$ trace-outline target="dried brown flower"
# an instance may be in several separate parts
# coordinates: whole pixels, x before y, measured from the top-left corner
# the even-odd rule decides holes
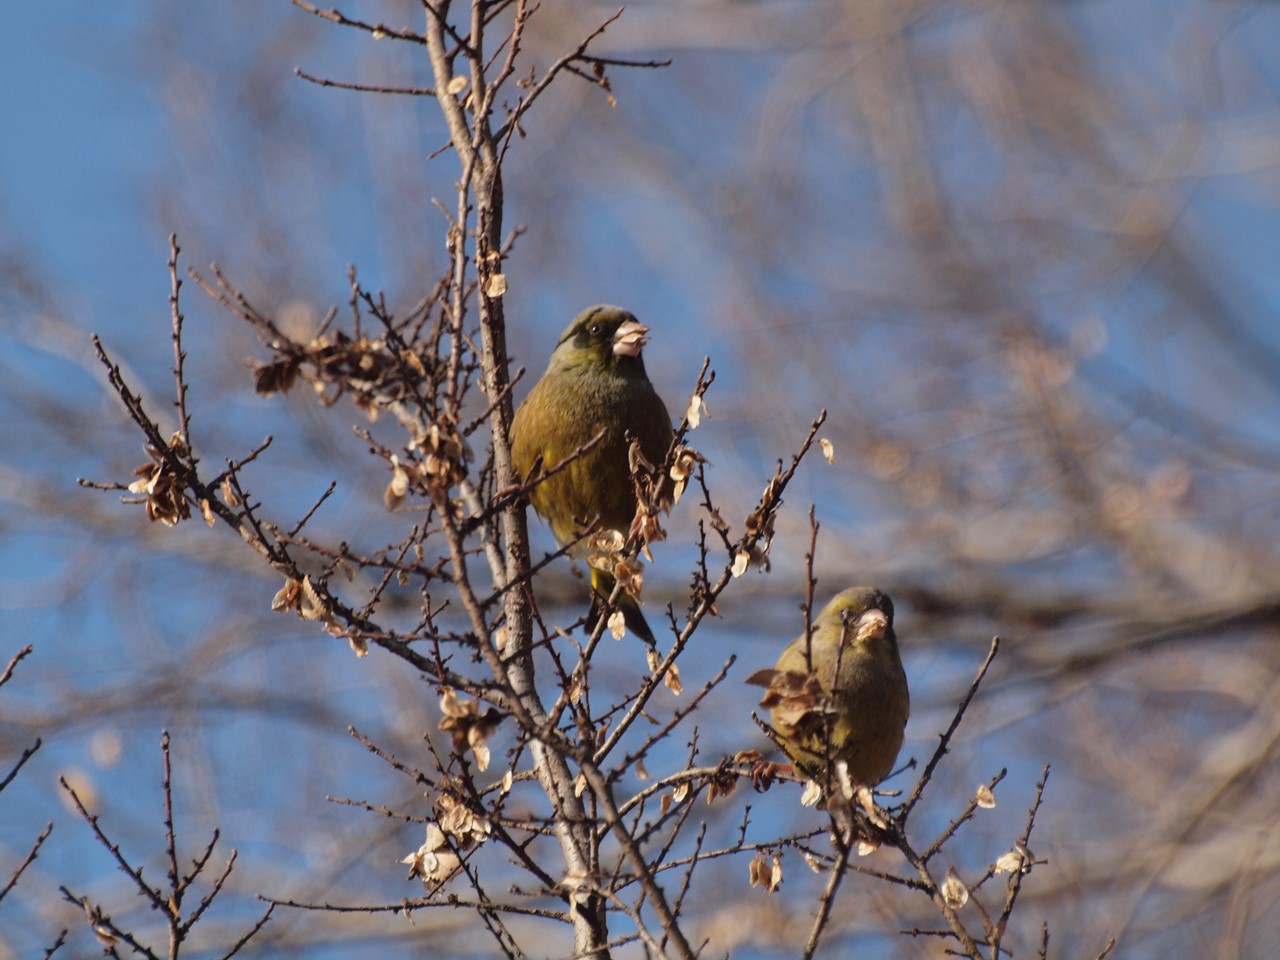
[[[167,451],[160,450],[148,443],[146,450],[152,460],[133,470],[136,478],[127,488],[133,494],[145,494],[146,511],[149,521],[159,521],[167,526],[173,526],[191,516],[189,505],[183,493],[183,487],[165,452],[184,464],[190,458],[190,451],[180,432],[175,432],[168,442]]]
[[[272,363],[255,367],[254,373],[254,389],[259,396],[268,397],[278,393],[286,393],[296,382],[300,365],[296,357],[284,357]]]
[[[458,848],[464,851],[485,841],[491,833],[491,824],[487,816],[475,812],[461,799],[450,790],[441,794],[436,804],[440,829],[447,835],[453,837]]]
[[[781,859],[780,855],[776,854],[769,861],[762,853],[758,853],[749,865],[749,875],[751,887],[761,886],[766,892],[771,894],[777,890],[783,879]]]
[[[440,730],[451,733],[454,752],[460,753],[469,747],[474,755],[479,770],[484,771],[489,767],[490,753],[487,743],[488,738],[504,718],[504,714],[491,706],[481,714],[479,701],[461,701],[451,687],[443,687],[439,708],[445,714],[439,725]]]
[[[789,739],[801,739],[821,733],[824,728],[825,716],[831,709],[830,697],[822,687],[816,675],[793,671],[783,671],[767,668],[755,672],[744,682],[766,688],[766,692],[759,703],[761,707],[772,710],[774,725]]]
[[[672,506],[679,502],[687,485],[688,481],[699,465],[705,463],[706,459],[697,451],[690,447],[683,446],[676,451],[669,473],[672,484],[670,497]]]
[[[426,826],[426,838],[421,846],[400,861],[410,865],[409,879],[417,877],[422,879],[424,885],[433,893],[452,877],[461,868],[461,858],[449,848],[444,834],[437,824],[431,823]]]

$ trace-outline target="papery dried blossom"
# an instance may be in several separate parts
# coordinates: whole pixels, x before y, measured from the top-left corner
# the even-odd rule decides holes
[[[685,417],[688,422],[690,429],[696,429],[700,426],[701,417],[704,412],[710,416],[703,397],[696,393],[691,396],[687,409]]]
[[[459,849],[466,850],[487,840],[490,835],[492,827],[488,817],[477,813],[451,792],[443,792],[437,800],[438,823],[441,830],[447,835],[453,837]]]
[[[466,464],[471,458],[471,451],[453,424],[432,422],[425,432],[415,437],[409,446],[409,450],[421,450],[425,455],[420,464],[419,476],[410,478],[423,484],[428,491],[438,496],[443,496],[466,477]]]
[[[395,456],[392,456],[392,477],[384,493],[384,501],[386,508],[390,511],[396,510],[402,503],[409,489],[410,479],[408,472]]]
[[[645,455],[639,440],[633,440],[628,447],[628,467],[631,474],[649,476],[655,473],[657,468]]]
[[[605,717],[596,727],[594,733],[594,742],[596,749],[601,748],[607,739],[607,735],[610,724],[610,719]]]
[[[223,501],[230,507],[234,508],[240,506],[243,502],[230,476],[223,478],[222,482],[220,487]]]
[[[683,688],[682,682],[680,679],[678,666],[673,662],[668,668],[663,678],[664,684],[671,690],[674,695],[679,696]]]
[[[802,740],[822,733],[825,728],[825,715],[831,711],[830,696],[823,688],[816,674],[767,668],[755,672],[746,679],[746,683],[767,688],[758,705],[772,711],[773,724],[786,739]]]
[[[616,563],[625,558],[624,549],[627,540],[620,530],[613,529],[605,529],[592,534],[587,541],[587,561],[590,566],[609,572]]]
[[[145,448],[152,460],[135,469],[133,473],[136,478],[128,487],[129,492],[136,494],[145,494],[147,519],[153,522],[158,521],[167,526],[172,526],[190,517],[190,507],[183,493],[183,487],[172,466],[166,452],[180,463],[184,463],[190,458],[190,452],[181,432],[175,432],[167,443],[167,451],[162,451],[149,443]]]
[[[481,714],[479,701],[461,701],[451,687],[443,687],[439,706],[444,715],[439,725],[440,730],[450,733],[454,750],[457,754],[470,747],[480,771],[487,770],[490,760],[490,753],[487,743],[488,738],[504,718],[504,714],[491,706]]]
[[[336,621],[327,602],[308,575],[300,581],[289,577],[273,597],[270,608],[275,612],[295,611],[305,620],[323,623],[327,632],[336,637],[347,637],[358,656],[367,654],[367,640],[348,633],[347,629]]]
[[[732,772],[725,771],[709,776],[706,797],[707,805],[714,803],[718,798],[727,796],[733,793],[736,788],[738,779]]]
[[[316,589],[309,576],[304,576],[301,585],[300,597],[298,611],[301,617],[306,620],[328,622],[331,618],[324,600]]]
[[[461,858],[448,846],[444,833],[434,822],[426,826],[426,838],[421,846],[400,861],[410,865],[409,878],[420,878],[429,891],[434,893],[438,889],[461,868]]]
[[[1025,874],[1030,873],[1035,859],[1034,854],[1027,848],[1018,843],[1014,849],[1007,852],[997,859],[993,869],[996,874],[1020,871]]]
[[[301,600],[301,583],[293,578],[287,578],[284,584],[273,597],[271,604],[271,610],[281,612],[292,609],[296,610],[300,608]]]
[[[955,873],[954,868],[949,868],[940,891],[947,906],[954,910],[962,908],[969,901],[969,892],[966,886]]]
[[[771,562],[767,553],[767,547],[762,547],[758,545],[753,545],[744,551],[740,550],[735,554],[731,568],[731,572],[734,577],[739,577],[751,566],[766,572],[771,571]]]
[[[630,535],[639,541],[641,550],[648,561],[653,563],[653,556],[649,548],[649,543],[666,541],[666,532],[661,526],[658,514],[648,509],[642,501],[638,506],[629,531]]]
[[[510,648],[514,633],[508,629],[506,625],[502,624],[493,631],[493,641],[498,653],[504,656],[510,655],[512,651]]]
[[[611,571],[614,578],[627,594],[638,599],[641,595],[643,587],[643,567],[638,560],[633,560],[625,558],[615,563]]]
[[[669,474],[672,484],[670,498],[673,505],[679,502],[690,478],[697,469],[698,465],[706,462],[705,458],[691,447],[682,446],[676,452]]]
[[[777,890],[783,879],[781,859],[780,855],[775,854],[770,861],[758,852],[749,865],[749,878],[751,887],[761,886],[766,892],[771,894]]]
[[[268,397],[278,393],[287,393],[295,383],[299,372],[300,365],[297,357],[284,357],[272,363],[255,367],[254,374],[254,390],[259,396]]]
[[[809,807],[816,805],[822,797],[822,790],[816,780],[807,780],[801,795],[801,802],[802,806]]]
[[[626,635],[626,629],[625,616],[621,610],[616,610],[608,617],[607,626],[611,634],[615,640],[620,640]]]

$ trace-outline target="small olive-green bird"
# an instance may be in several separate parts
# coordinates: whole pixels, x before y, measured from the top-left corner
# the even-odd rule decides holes
[[[900,750],[909,713],[909,691],[893,627],[894,610],[891,599],[877,588],[861,586],[847,589],[837,594],[814,620],[808,661],[804,634],[792,641],[782,652],[773,670],[759,670],[746,681],[769,688],[760,705],[771,708],[771,723],[783,748],[803,776],[824,781],[827,759],[846,762],[851,779],[871,788],[891,772]]]
[[[516,412],[512,426],[512,456],[516,470],[527,482],[540,459],[543,473],[554,469],[603,430],[603,440],[557,473],[536,483],[529,495],[534,508],[548,522],[560,546],[570,543],[596,521],[598,530],[615,529],[628,536],[637,506],[631,475],[629,449],[633,439],[649,464],[661,464],[674,435],[670,417],[646,374],[641,352],[649,330],[624,309],[601,305],[584,310],[561,335],[545,372]],[[635,598],[623,592],[619,605],[629,629],[651,645],[656,642]],[[616,584],[611,573],[591,567],[592,619],[598,614],[600,597],[608,597]],[[572,552],[583,559],[589,550],[585,539]]]

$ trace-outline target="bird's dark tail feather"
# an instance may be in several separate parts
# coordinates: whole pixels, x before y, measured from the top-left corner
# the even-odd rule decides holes
[[[639,637],[648,647],[657,649],[656,638],[644,617],[637,600],[629,594],[622,592],[617,604],[623,615],[625,624],[628,630]],[[616,582],[612,576],[593,567],[591,571],[592,593],[592,601],[588,617],[588,625],[592,630],[602,614],[605,600],[611,595]]]

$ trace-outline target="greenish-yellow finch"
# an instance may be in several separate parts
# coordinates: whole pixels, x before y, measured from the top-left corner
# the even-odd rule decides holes
[[[649,330],[627,311],[611,306],[595,306],[581,313],[561,335],[546,370],[516,412],[512,427],[512,453],[515,468],[526,481],[536,481],[528,496],[536,511],[548,522],[560,546],[571,543],[594,524],[597,530],[616,530],[627,537],[638,507],[631,475],[631,443],[650,464],[661,465],[673,437],[671,419],[646,374],[641,352]],[[652,646],[655,641],[635,598],[625,591],[618,602],[627,626]],[[611,572],[592,566],[593,612],[598,609],[598,598],[612,593],[615,581]],[[572,554],[585,560],[590,550],[585,539],[573,547]],[[588,446],[600,434],[601,440],[558,470],[576,452]],[[540,480],[532,474],[538,462],[546,477]]]
[[[773,669],[757,671],[746,681],[768,688],[760,705],[771,709],[771,723],[779,742],[801,775],[824,782],[827,763],[845,762],[851,780],[871,788],[891,773],[903,742],[910,706],[908,686],[893,627],[894,610],[890,597],[874,587],[854,587],[838,593],[814,620],[810,642],[801,634],[784,649]]]

